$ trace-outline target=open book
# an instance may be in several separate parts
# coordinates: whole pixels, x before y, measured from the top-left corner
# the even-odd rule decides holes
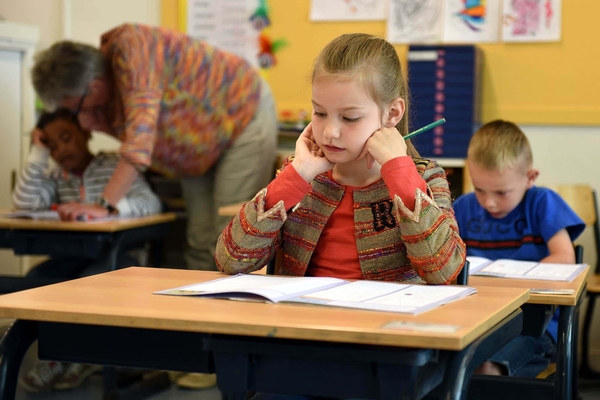
[[[24,218],[38,220],[60,220],[58,212],[54,210],[38,210],[34,211],[23,210],[19,211],[16,211],[4,214],[3,216],[9,218]]]
[[[437,286],[361,280],[351,281],[336,278],[318,277],[294,277],[241,274],[205,282],[161,291],[155,294],[213,297],[240,300],[301,303],[370,310],[417,314],[447,303],[477,293],[475,288],[464,286]]]
[[[578,276],[587,266],[587,264],[566,264],[544,263],[506,259],[500,259],[495,261],[482,257],[466,257],[470,264],[469,275],[475,275],[492,276],[508,278],[540,280],[563,281],[570,282]]]

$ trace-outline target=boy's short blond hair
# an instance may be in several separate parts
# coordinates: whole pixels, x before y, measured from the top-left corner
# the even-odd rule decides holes
[[[482,126],[473,136],[470,141],[468,149],[467,157],[470,161],[487,170],[496,171],[514,167],[518,164],[522,164],[523,168],[527,169],[531,167],[533,163],[533,157],[530,144],[526,136],[518,126],[512,122],[501,120],[494,120]]]

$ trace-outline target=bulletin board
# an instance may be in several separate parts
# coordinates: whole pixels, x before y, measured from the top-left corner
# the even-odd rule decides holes
[[[537,43],[510,43],[476,44],[482,51],[480,121],[485,122],[498,118],[507,119],[520,124],[549,125],[600,125],[600,57],[594,54],[599,47],[600,27],[596,19],[600,12],[600,3],[596,0],[562,1],[562,38],[561,42]],[[313,61],[320,50],[332,39],[344,33],[363,32],[385,37],[386,29],[385,21],[365,22],[309,22],[310,0],[268,0],[272,24],[271,35],[284,38],[290,44],[276,54],[277,64],[269,70],[266,76],[272,88],[279,110],[311,110],[309,77]],[[163,26],[185,31],[185,0],[162,0],[162,12],[161,17]],[[407,46],[399,44],[396,48],[404,66],[406,66]]]

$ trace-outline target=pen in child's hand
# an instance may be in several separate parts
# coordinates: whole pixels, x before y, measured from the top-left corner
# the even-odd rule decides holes
[[[410,133],[405,136],[404,137],[405,140],[413,137],[442,124],[446,122],[445,117],[434,122],[416,130]]]

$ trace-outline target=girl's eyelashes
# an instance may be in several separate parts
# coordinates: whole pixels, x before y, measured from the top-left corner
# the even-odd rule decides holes
[[[357,122],[362,118],[360,117],[354,118],[346,117],[342,117],[342,118],[345,122],[352,123]],[[313,114],[315,116],[319,118],[323,118],[327,116],[327,114],[326,113],[314,111]]]

